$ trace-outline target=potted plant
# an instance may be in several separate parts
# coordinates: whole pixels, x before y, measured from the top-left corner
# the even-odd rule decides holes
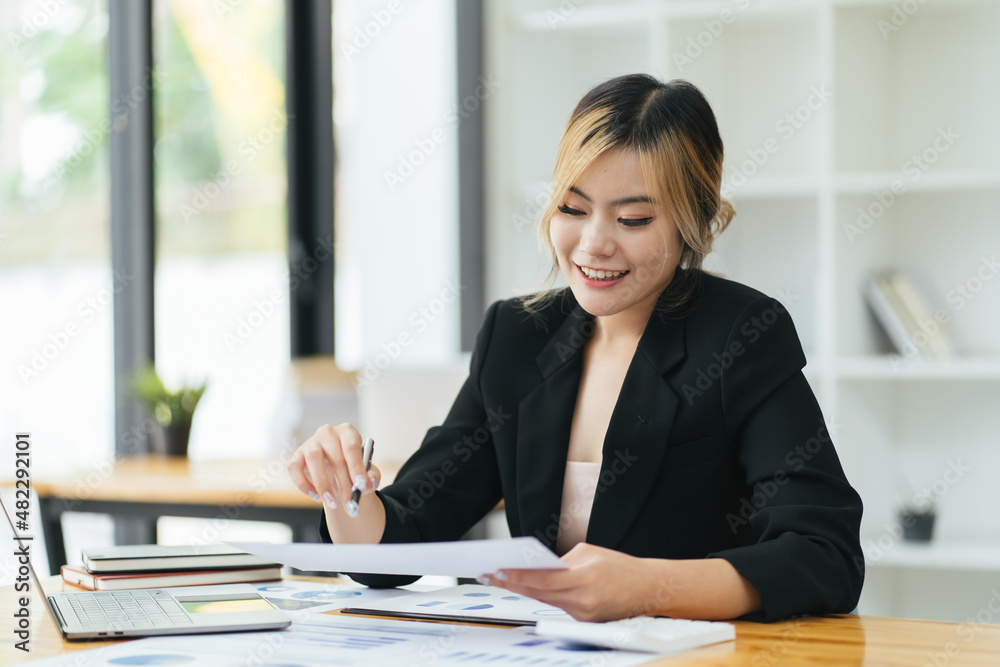
[[[206,382],[197,387],[184,386],[174,391],[168,390],[152,365],[148,365],[134,373],[131,382],[131,389],[145,404],[155,424],[151,432],[152,452],[168,456],[186,456],[187,452],[191,426],[194,412],[206,388]]]
[[[904,540],[918,542],[931,542],[936,515],[934,497],[925,497],[903,506],[899,513],[899,519],[903,529]]]

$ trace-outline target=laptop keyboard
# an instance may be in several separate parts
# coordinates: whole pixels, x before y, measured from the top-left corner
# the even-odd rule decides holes
[[[65,594],[80,624],[87,630],[103,631],[107,630],[118,631],[122,630],[164,628],[192,625],[192,621],[184,610],[167,592],[159,590],[136,590],[126,591]]]

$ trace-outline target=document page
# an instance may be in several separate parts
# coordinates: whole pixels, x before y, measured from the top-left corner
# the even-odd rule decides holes
[[[534,536],[508,539],[470,540],[406,544],[345,545],[301,543],[279,545],[263,543],[229,542],[230,545],[260,557],[305,571],[413,575],[434,575],[473,578],[502,569],[565,569],[566,565]]]

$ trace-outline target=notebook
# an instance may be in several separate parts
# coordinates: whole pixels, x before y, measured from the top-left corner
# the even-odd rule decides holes
[[[240,569],[170,572],[149,572],[118,574],[108,574],[92,573],[80,568],[63,565],[60,570],[64,581],[83,588],[102,591],[224,584],[281,580],[281,567],[249,569]]]
[[[161,545],[132,545],[83,550],[83,564],[90,573],[125,573],[192,570],[227,569],[238,569],[254,567],[280,567],[278,564],[223,544],[165,546]]]

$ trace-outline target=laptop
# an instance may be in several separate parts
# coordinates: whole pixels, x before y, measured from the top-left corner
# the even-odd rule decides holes
[[[110,592],[93,591],[46,593],[28,557],[26,562],[35,585],[44,599],[56,625],[67,640],[120,638],[223,632],[282,629],[292,624],[290,617],[259,594],[254,586],[249,584],[233,584],[176,588],[127,590]],[[18,536],[1,496],[0,505],[21,548],[25,548],[24,538]]]

